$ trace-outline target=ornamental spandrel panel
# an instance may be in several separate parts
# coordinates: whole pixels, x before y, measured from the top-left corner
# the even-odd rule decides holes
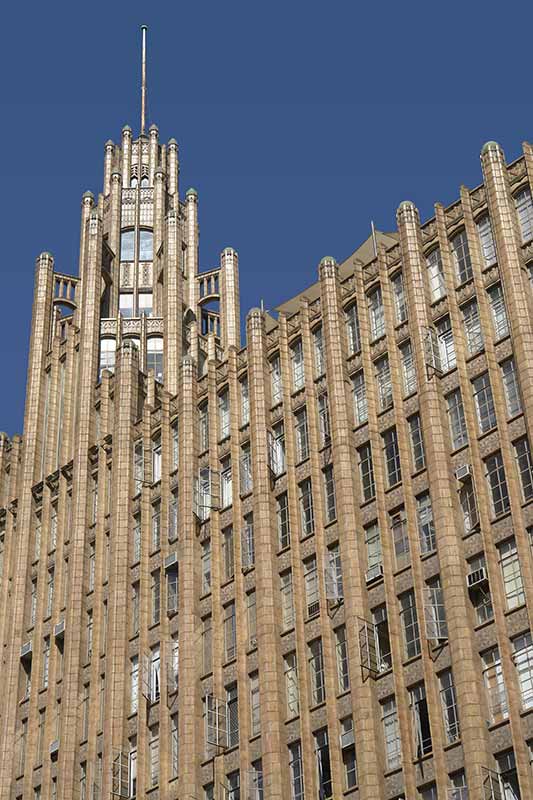
[[[486,196],[485,187],[486,186],[482,185],[470,193],[470,197],[473,211],[477,209],[486,202]]]
[[[422,238],[424,245],[428,244],[437,234],[437,229],[436,220],[432,219],[421,228]]]
[[[508,166],[507,169],[510,182],[514,189],[514,184],[521,180],[526,174],[526,164],[524,158],[520,158],[517,162]]]
[[[498,280],[500,276],[499,268],[497,264],[494,264],[489,267],[483,272],[483,282],[484,286],[489,286]]]
[[[446,226],[448,227],[452,226],[459,221],[462,217],[462,206],[461,202],[458,202],[452,206],[445,211],[445,218]]]
[[[446,295],[435,302],[431,306],[431,316],[432,320],[436,320],[445,314],[449,312],[449,308],[448,299]]]

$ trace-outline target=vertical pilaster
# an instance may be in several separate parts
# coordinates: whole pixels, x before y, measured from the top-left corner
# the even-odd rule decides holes
[[[448,644],[452,659],[459,712],[467,780],[472,800],[481,800],[481,782],[482,767],[486,766],[487,734],[481,711],[483,701],[478,672],[479,662],[469,621],[463,613],[469,602],[464,575],[464,558],[455,520],[452,499],[456,492],[448,445],[445,435],[446,415],[437,377],[426,369],[424,349],[425,330],[430,320],[426,300],[424,281],[425,270],[418,213],[413,203],[403,202],[398,209],[398,223],[406,288],[415,323],[412,329],[412,342],[419,380],[419,404],[427,461],[431,468],[428,476],[434,516],[436,524],[441,583],[444,590],[445,605],[449,634]]]
[[[277,583],[276,553],[277,545],[274,540],[275,527],[270,485],[267,432],[268,424],[266,399],[269,395],[267,380],[268,364],[266,357],[266,336],[263,313],[258,309],[252,309],[247,316],[248,348],[248,370],[250,409],[250,427],[252,434],[252,453],[254,536],[256,549],[256,583],[257,633],[259,648],[259,665],[263,769],[265,777],[265,794],[271,800],[283,800],[286,796],[287,777],[283,768],[286,762],[283,744],[282,718],[284,706],[280,688],[283,682],[277,625],[279,614],[279,587]]]
[[[202,707],[198,677],[201,623],[197,610],[197,598],[200,594],[196,585],[198,574],[196,559],[199,555],[196,537],[196,519],[193,512],[194,479],[197,450],[196,363],[189,357],[185,357],[182,362],[179,428],[180,448],[180,587],[180,702],[179,725],[180,750],[179,757],[180,790],[183,797],[201,795],[200,766],[204,749],[202,734]]]
[[[231,346],[240,347],[240,313],[239,290],[238,255],[234,249],[228,247],[223,250],[220,257],[220,291],[221,301],[220,305],[221,311],[221,337],[224,350]]]
[[[198,241],[199,237],[198,224],[198,194],[195,189],[191,188],[186,191],[187,213],[187,245],[186,258],[187,296],[187,304],[194,314],[198,316],[197,303],[197,294],[196,277],[198,273]]]
[[[113,169],[114,152],[115,148],[114,144],[112,140],[108,140],[105,145],[104,166],[104,179],[103,183],[105,196],[109,195],[111,186],[111,176]]]
[[[159,151],[159,133],[157,125],[152,124],[149,129],[149,182],[152,187],[154,184],[154,177],[155,171],[158,165],[159,157],[158,159]]]
[[[178,195],[179,193],[179,151],[177,142],[173,137],[168,141],[167,154],[168,191],[173,200],[173,207],[177,212],[179,201]]]
[[[344,584],[345,620],[356,620],[367,605],[362,579],[365,571],[358,558],[358,531],[360,523],[354,501],[357,494],[354,479],[356,474],[355,457],[346,393],[346,362],[343,350],[343,338],[344,334],[337,265],[334,259],[327,257],[322,260],[319,267],[328,392],[336,498]],[[370,681],[363,681],[356,629],[347,623],[346,627],[349,651],[350,682],[354,712],[354,729],[359,767],[359,791],[361,800],[376,800],[383,796],[382,767],[379,756],[380,750],[377,726],[379,717],[378,706],[373,697]]]
[[[132,132],[130,126],[125,125],[122,130],[122,145],[121,149],[122,157],[122,183],[125,188],[129,188],[131,179],[132,147]]]
[[[106,696],[104,725],[105,751],[102,796],[109,797],[112,766],[112,752],[125,750],[124,727],[128,712],[125,708],[126,694],[126,677],[128,673],[128,640],[130,628],[128,611],[129,591],[129,566],[128,549],[131,526],[131,497],[133,493],[133,425],[138,413],[139,371],[138,351],[135,346],[125,342],[117,353],[118,359],[115,375],[113,453],[113,479],[110,568],[108,607],[109,611],[108,628],[108,642],[106,650]]]
[[[183,281],[179,263],[179,251],[181,247],[180,233],[177,215],[176,211],[170,211],[166,218],[166,240],[164,293],[164,306],[163,310],[165,331],[164,366],[165,386],[172,396],[178,392],[179,367],[181,363],[183,340],[182,326],[183,328],[182,315],[183,301],[182,297]]]

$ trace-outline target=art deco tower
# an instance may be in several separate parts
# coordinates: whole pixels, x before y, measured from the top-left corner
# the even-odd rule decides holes
[[[341,264],[322,258],[318,282],[279,307],[277,320],[257,308],[247,315],[247,345],[241,349],[237,253],[226,247],[216,269],[199,270],[198,195],[192,188],[180,199],[178,143],[162,144],[154,124],[144,133],[144,80],[141,132],[124,127],[120,144],[105,144],[103,193],[82,198],[79,274],[58,272],[49,252],[37,258],[23,438],[0,435],[0,640],[3,688],[0,704],[0,800],[100,800],[119,797],[170,800],[515,800],[533,797],[533,644],[531,635],[533,512],[533,292],[533,148],[525,143],[523,156],[509,165],[496,142],[486,144],[481,155],[484,182],[421,224],[412,202],[400,204],[395,233],[376,233]]]

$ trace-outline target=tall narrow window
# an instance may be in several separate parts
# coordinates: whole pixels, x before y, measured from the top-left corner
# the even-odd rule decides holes
[[[463,322],[469,355],[473,355],[483,349],[484,343],[477,301],[474,299],[467,304],[461,307]]]
[[[144,477],[144,464],[143,443],[141,438],[134,443],[134,461],[133,470],[134,474],[135,494],[141,493]]]
[[[304,386],[305,381],[304,364],[303,347],[301,339],[299,339],[292,345],[290,349],[292,369],[293,388],[294,392],[300,389]]]
[[[250,442],[246,442],[241,446],[240,463],[240,492],[242,496],[248,494],[252,491],[253,483],[251,452]]]
[[[375,372],[379,398],[380,410],[385,410],[392,406],[393,402],[392,383],[388,356],[386,355],[375,361]]]
[[[334,474],[332,465],[328,465],[323,471],[324,491],[325,513],[325,518],[326,524],[333,522],[336,518],[336,500]]]
[[[326,727],[314,733],[315,750],[318,778],[318,797],[322,800],[326,800],[332,797],[332,780],[330,758],[329,750],[328,733]]]
[[[152,614],[151,619],[152,624],[156,624],[159,623],[160,615],[160,572],[158,570],[152,573],[151,590],[151,610]]]
[[[235,572],[235,561],[233,547],[233,527],[230,525],[222,531],[222,560],[224,568],[224,578],[228,581],[232,578]]]
[[[385,321],[381,287],[378,286],[368,294],[368,305],[370,320],[371,341],[376,340],[385,334]]]
[[[415,414],[408,418],[410,436],[413,471],[419,471],[425,467],[425,452],[422,432],[421,421],[419,414]]]
[[[451,669],[447,669],[438,676],[440,688],[440,696],[446,737],[447,743],[451,744],[460,738],[460,728],[458,711],[456,693]]]
[[[410,552],[408,535],[407,530],[407,522],[404,509],[403,508],[398,511],[389,513],[390,524],[394,549],[396,568],[400,569],[410,563]]]
[[[153,232],[142,228],[139,232],[139,261],[149,261],[153,260]]]
[[[210,615],[202,619],[202,668],[203,674],[209,674],[212,670],[212,619]]]
[[[316,556],[314,555],[303,561],[304,571],[305,594],[306,602],[307,616],[311,617],[319,613],[320,607],[317,569]]]
[[[132,292],[122,291],[119,295],[119,315],[125,318],[130,318],[134,317],[135,313],[134,304],[134,296]]]
[[[367,582],[381,576],[383,572],[382,563],[382,552],[380,530],[377,521],[367,526],[364,531],[367,556],[367,563],[368,567],[366,575]]]
[[[382,722],[384,737],[386,760],[387,769],[391,770],[399,767],[401,763],[401,742],[399,725],[395,697],[390,698],[381,702],[382,716]]]
[[[479,426],[481,433],[485,433],[496,426],[496,416],[491,386],[488,371],[476,378],[472,381],[473,391],[478,421]]]
[[[397,433],[396,428],[392,428],[382,434],[383,446],[386,469],[388,486],[391,487],[401,481],[401,469]]]
[[[168,538],[169,542],[175,542],[178,538],[178,517],[179,507],[177,489],[170,495],[169,510],[169,521]]]
[[[486,477],[489,487],[492,505],[492,509],[494,516],[498,516],[506,512],[510,509],[510,504],[506,478],[501,451],[494,454],[485,460]]]
[[[521,697],[522,709],[526,710],[533,707],[533,644],[531,632],[527,632],[512,639],[513,653],[513,659],[516,668]]]
[[[147,341],[147,354],[146,367],[148,372],[153,372],[154,376],[157,381],[162,382],[163,378],[163,338],[150,336]]]
[[[324,666],[322,646],[322,639],[316,639],[308,644],[308,650],[311,698],[312,707],[325,701],[325,683]]]
[[[533,206],[530,189],[526,187],[519,192],[514,197],[522,240],[523,244],[528,241],[533,237]]]
[[[209,539],[201,543],[202,584],[202,594],[206,594],[210,592],[211,588],[211,540]]]
[[[136,636],[139,632],[140,608],[140,586],[138,581],[132,585],[132,596],[131,631],[132,636]]]
[[[294,415],[295,434],[296,456],[297,462],[307,459],[309,455],[309,442],[308,435],[307,412],[305,406],[296,411]]]
[[[49,670],[50,648],[50,637],[48,636],[43,639],[42,666],[42,688],[47,688],[49,680]]]
[[[230,661],[234,659],[236,654],[236,627],[235,602],[233,601],[224,607],[224,636],[225,658],[226,661]]]
[[[231,683],[226,689],[227,719],[228,746],[231,747],[237,746],[239,742],[239,724],[238,701],[238,696],[237,683]]]
[[[253,514],[249,513],[243,519],[243,524],[241,534],[241,561],[243,569],[248,569],[254,566],[255,562],[255,546],[254,537]]]
[[[108,370],[114,373],[116,354],[116,339],[107,337],[100,340],[100,355],[99,376],[101,377],[103,371]]]
[[[494,614],[486,568],[485,555],[481,554],[468,561],[468,569],[467,582],[470,599],[476,615],[476,620],[479,625],[492,619]]]
[[[499,651],[497,646],[482,653],[481,657],[483,665],[483,674],[491,719],[491,723],[496,723],[508,717],[509,712],[507,694],[503,674]]]
[[[496,340],[503,338],[509,334],[509,327],[508,320],[504,298],[503,290],[500,284],[496,284],[488,289],[488,294],[491,310],[495,334]]]
[[[246,426],[249,422],[250,409],[249,406],[249,390],[248,379],[246,375],[240,382],[241,415],[241,426]]]
[[[521,412],[522,408],[521,403],[519,384],[514,358],[511,357],[500,364],[501,371],[504,388],[508,416],[511,417]]]
[[[492,228],[490,219],[488,215],[485,215],[477,221],[477,228],[484,260],[486,267],[490,266],[496,262],[496,251]]]
[[[446,396],[449,424],[453,450],[459,449],[468,443],[467,429],[460,387],[459,387]]]
[[[416,370],[411,342],[407,341],[399,347],[402,366],[403,384],[404,394],[408,395],[416,391],[417,387],[417,379]]]
[[[290,545],[290,523],[287,492],[285,492],[276,498],[276,512],[278,536],[278,540],[280,549],[284,549]]]
[[[261,729],[260,706],[260,700],[259,677],[257,671],[249,676],[250,686],[250,735],[253,736],[259,735]]]
[[[314,515],[311,479],[308,478],[299,484],[299,493],[300,511],[302,530],[302,537],[314,534]]]
[[[358,448],[359,464],[359,468],[363,500],[366,501],[373,499],[375,496],[375,486],[373,466],[371,446],[369,442]]]
[[[294,650],[283,657],[284,667],[284,674],[286,691],[287,713],[289,718],[296,717],[299,713],[299,689],[297,667],[297,658],[296,653]]]
[[[361,348],[360,341],[360,331],[359,327],[358,310],[355,302],[346,309],[345,315],[348,344],[348,354],[351,355],[359,352]]]
[[[399,599],[404,643],[405,658],[409,659],[419,655],[421,651],[419,629],[414,592],[411,590],[401,595]]]
[[[315,374],[317,378],[324,374],[325,370],[325,356],[324,351],[323,330],[321,326],[313,330],[313,338],[315,361]]]
[[[433,513],[431,499],[428,491],[416,497],[417,509],[417,521],[420,543],[421,553],[424,554],[434,551],[436,548],[436,540]]]
[[[392,658],[386,605],[383,604],[372,610],[372,621],[374,628],[374,632],[376,651],[376,660],[378,672],[382,672],[392,668]]]
[[[502,576],[507,607],[510,610],[519,606],[525,603],[525,595],[521,567],[514,537],[513,537],[498,546],[499,560]]]
[[[406,321],[408,314],[407,309],[407,305],[404,288],[403,277],[402,273],[398,272],[391,280],[394,302],[395,320],[398,325]]]
[[[318,398],[319,431],[320,433],[320,445],[323,447],[330,443],[331,438],[329,409],[328,402],[328,397],[327,393],[321,393]]]
[[[456,355],[453,334],[450,317],[446,316],[436,323],[436,328],[438,340],[440,357],[442,372],[445,373],[453,369],[456,365]]]
[[[294,626],[294,609],[293,590],[292,573],[290,569],[280,574],[281,607],[282,613],[282,627],[284,631],[288,630]]]
[[[203,452],[209,448],[209,421],[208,408],[207,404],[203,404],[198,410],[199,418],[199,428],[200,448],[200,452]]]
[[[270,364],[271,392],[271,400],[273,406],[278,404],[282,399],[282,390],[281,367],[280,358],[278,354],[271,359]]]
[[[52,614],[54,594],[55,576],[55,571],[53,566],[48,570],[47,591],[47,597],[45,615],[46,617],[50,617]]]
[[[155,551],[159,549],[161,544],[161,505],[160,501],[158,501],[152,505],[152,518],[151,522],[152,528],[152,551]]]
[[[344,625],[335,630],[336,655],[337,665],[338,689],[341,694],[349,689],[349,675],[348,652],[348,647],[346,637],[346,629]]]
[[[220,491],[221,505],[222,509],[226,508],[232,505],[232,472],[231,457],[227,457],[221,461],[220,480]]]
[[[416,758],[420,758],[432,751],[432,740],[425,686],[421,683],[409,691],[414,733]]]
[[[289,766],[291,786],[291,800],[304,800],[304,790],[303,769],[301,745],[300,740],[289,745]]]
[[[471,476],[467,476],[461,483],[459,490],[459,500],[461,507],[463,518],[464,533],[469,534],[476,528],[479,523],[479,516],[474,483]]]
[[[230,435],[230,408],[229,391],[225,390],[218,398],[219,422],[219,438],[223,439]]]
[[[364,374],[362,370],[352,377],[352,384],[354,407],[354,412],[355,424],[358,425],[367,421],[368,417],[368,407]]]
[[[526,435],[513,443],[516,461],[521,481],[522,493],[524,501],[528,501],[532,499],[533,495],[533,467],[529,441]]]
[[[457,279],[459,284],[463,283],[472,277],[472,268],[467,236],[466,232],[464,229],[451,240],[451,246]]]
[[[159,728],[158,724],[154,724],[149,730],[148,751],[149,749],[149,766],[150,786],[157,786],[159,779]]]
[[[431,301],[434,302],[438,300],[446,294],[445,281],[440,249],[436,248],[426,258],[427,265],[430,291]]]
[[[256,602],[256,594],[255,590],[251,590],[246,596],[247,630],[248,628],[248,644],[250,648],[255,648],[257,644],[257,625]]]
[[[178,714],[176,713],[170,717],[170,742],[171,746],[170,748],[171,752],[170,765],[170,773],[171,779],[178,777],[179,761],[179,725]]]

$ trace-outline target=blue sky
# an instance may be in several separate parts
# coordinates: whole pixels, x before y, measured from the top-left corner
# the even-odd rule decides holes
[[[211,2],[145,4],[95,0],[91,3],[12,4],[3,9],[1,158],[1,214],[4,245],[0,279],[4,302],[0,322],[0,346],[4,369],[4,389],[0,396],[0,429],[12,434],[21,431],[35,256],[50,249],[61,272],[77,272],[80,201],[84,190],[101,191],[103,146],[108,137],[118,141],[123,123],[139,129],[139,24],[149,24],[148,122],[157,122],[163,139],[175,136],[180,146],[182,192],[191,185],[199,191],[202,269],[214,267],[222,248],[231,244],[240,254],[242,314],[261,300],[271,309],[314,280],[319,259],[328,253],[342,260],[368,235],[371,218],[382,231],[394,227],[396,207],[405,198],[416,202],[424,219],[432,215],[433,202],[453,202],[462,183],[472,187],[480,182],[479,152],[486,139],[499,140],[509,161],[520,154],[522,140],[533,140],[532,67],[527,35],[533,22],[533,8],[525,3],[366,3],[329,1]]]

